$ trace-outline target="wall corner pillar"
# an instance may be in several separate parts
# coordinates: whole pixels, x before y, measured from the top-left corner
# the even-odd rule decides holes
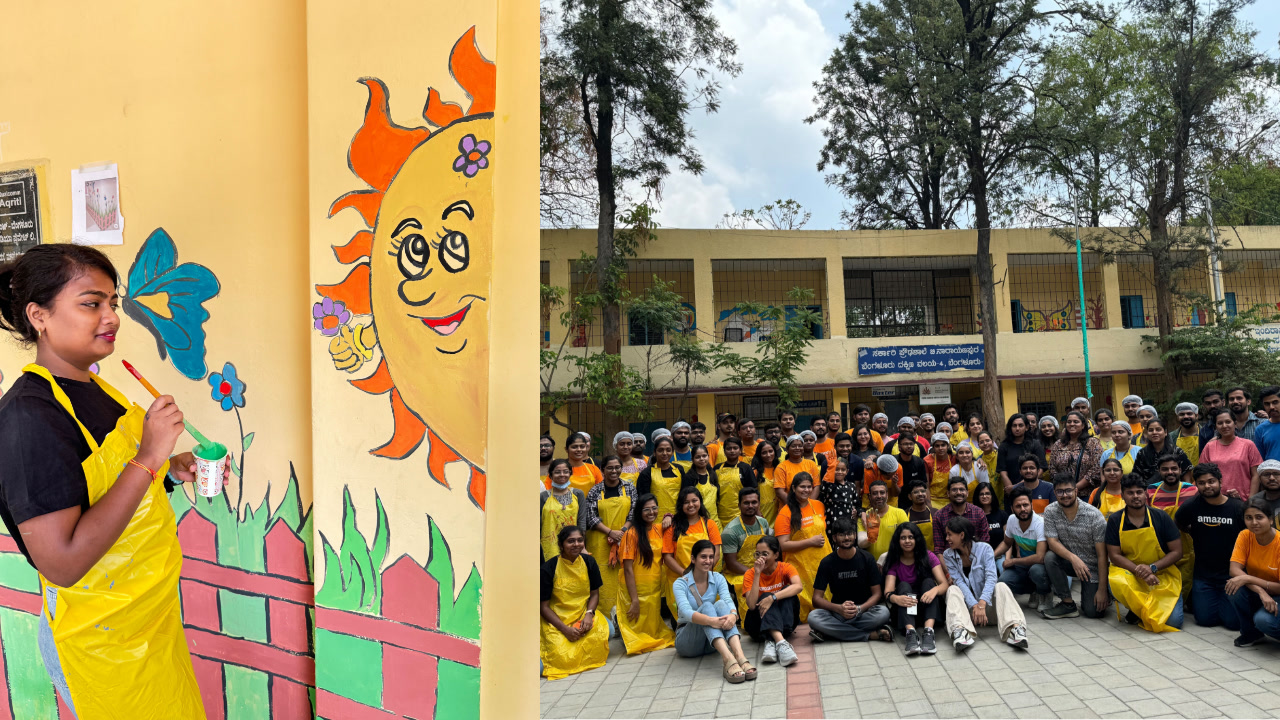
[[[827,302],[829,319],[827,338],[847,338],[846,297],[844,278],[843,257],[839,252],[826,257]]]

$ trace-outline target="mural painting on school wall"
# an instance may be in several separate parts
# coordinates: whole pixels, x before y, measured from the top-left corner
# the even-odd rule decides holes
[[[349,209],[358,213],[366,225],[345,244],[332,248],[338,263],[351,268],[340,282],[315,287],[320,298],[312,308],[312,327],[327,338],[335,370],[355,376],[349,384],[366,393],[387,396],[394,429],[389,440],[369,452],[388,460],[408,460],[424,443],[429,480],[448,488],[454,501],[435,513],[471,513],[482,527],[485,498],[489,332],[488,301],[492,262],[495,65],[481,56],[473,27],[456,42],[449,55],[449,72],[470,101],[467,106],[444,101],[439,89],[429,87],[422,116],[427,126],[403,127],[390,120],[390,89],[378,78],[362,78],[369,95],[363,122],[349,146],[348,166],[367,186],[342,195],[330,206],[330,216]],[[455,579],[446,539],[431,521],[431,558],[424,572],[406,555],[381,572],[387,548],[386,519],[378,498],[378,528],[370,545],[355,527],[355,508],[344,494],[343,537],[336,549],[321,534],[325,571],[316,599],[317,648],[323,658],[330,652],[363,660],[329,675],[323,663],[317,678],[318,709],[353,713],[372,707],[422,717],[422,707],[434,707],[438,717],[478,717],[481,557],[471,558],[469,576]],[[464,465],[465,487],[451,487],[445,467]],[[440,599],[437,604],[421,604],[423,594]]]
[[[302,505],[293,467],[279,469],[284,496],[272,511],[270,483],[256,509],[241,493],[253,442],[250,384],[230,360],[208,371],[205,325],[222,286],[212,269],[178,260],[178,246],[167,231],[157,227],[141,246],[122,291],[124,314],[154,337],[158,356],[205,390],[222,411],[234,414],[241,439],[232,456],[235,492],[193,499],[180,489],[171,496],[184,556],[181,590],[187,638],[209,718],[245,717],[276,718],[342,717],[380,711],[421,718],[478,717],[481,557],[470,558],[471,573],[458,579],[447,540],[430,517],[426,566],[404,555],[384,569],[392,531],[380,497],[375,496],[376,516],[359,525],[349,491],[343,491],[342,538],[320,537],[325,570],[318,588],[313,584],[313,513]],[[487,423],[488,301],[492,248],[493,115],[496,68],[479,53],[472,28],[457,41],[450,54],[448,68],[471,102],[466,109],[429,88],[423,118],[433,129],[399,127],[390,120],[386,85],[374,78],[361,79],[370,96],[363,123],[350,144],[349,167],[367,186],[335,200],[329,215],[353,207],[370,227],[333,251],[340,264],[353,266],[342,282],[318,286],[311,324],[327,338],[335,370],[357,376],[349,383],[364,393],[388,395],[394,430],[390,440],[369,452],[387,460],[408,460],[425,441],[427,475],[448,489],[445,468],[459,462],[467,467],[465,487],[451,488],[459,503],[438,513],[472,512],[482,525],[485,494],[484,454]],[[8,537],[0,538],[0,718],[68,718],[33,647],[41,607],[38,578]],[[316,665],[317,646],[321,656],[343,660]]]

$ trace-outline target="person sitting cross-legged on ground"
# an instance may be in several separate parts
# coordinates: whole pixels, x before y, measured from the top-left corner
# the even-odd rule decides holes
[[[734,684],[756,678],[756,670],[747,659],[742,649],[737,625],[738,615],[724,577],[713,569],[717,560],[717,548],[706,538],[694,543],[691,553],[692,560],[685,574],[676,580],[673,587],[677,608],[676,653],[683,657],[700,657],[717,651],[722,659],[724,678]]]
[[[542,564],[540,572],[540,651],[543,676],[551,681],[605,665],[609,652],[609,624],[595,617],[602,580],[596,560],[585,552],[585,539],[582,530],[575,524],[560,529],[557,535],[559,554]]]
[[[1005,526],[1004,541],[993,551],[997,558],[1003,558],[1003,564],[997,581],[1007,586],[1013,594],[1029,594],[1028,605],[1032,610],[1042,612],[1049,609],[1052,604],[1049,579],[1044,563],[1047,546],[1044,531],[1044,518],[1033,511],[1030,494],[1026,489],[1015,487],[1011,494],[1012,513]]]
[[[1054,594],[1060,602],[1042,613],[1048,619],[1078,617],[1081,611],[1072,598],[1068,577],[1074,577],[1081,582],[1081,597],[1084,617],[1101,618],[1109,602],[1108,586],[1103,581],[1108,578],[1109,560],[1105,542],[1107,522],[1099,508],[1080,501],[1074,476],[1064,473],[1054,477],[1053,485],[1057,500],[1044,511],[1044,527],[1047,550],[1044,565]]]
[[[1208,627],[1221,625],[1229,630],[1239,630],[1239,620],[1225,587],[1230,577],[1230,561],[1238,538],[1244,530],[1244,502],[1221,493],[1221,470],[1213,463],[1206,462],[1193,467],[1193,474],[1198,494],[1177,510],[1175,520],[1185,537],[1189,536],[1194,545],[1196,558],[1192,573],[1190,602],[1197,625]]]
[[[765,643],[761,659],[763,663],[780,662],[785,668],[799,660],[787,639],[799,624],[799,597],[802,587],[799,573],[792,565],[781,561],[781,544],[776,536],[764,536],[757,542],[754,565],[746,571],[743,581],[748,612],[744,620],[744,629],[754,639]]]
[[[1025,617],[1008,585],[997,581],[994,553],[988,544],[974,541],[974,526],[967,518],[952,517],[944,529],[948,545],[943,557],[951,584],[946,593],[946,626],[956,651],[963,652],[973,645],[977,627],[997,623],[1001,639],[1015,648],[1026,649],[1028,645]],[[1029,498],[1018,496],[1017,500],[1029,502]]]
[[[1125,511],[1114,513],[1107,521],[1106,541],[1110,564],[1108,578],[1112,596],[1129,610],[1125,620],[1131,624],[1141,624],[1145,629],[1155,632],[1168,632],[1180,629],[1183,622],[1183,604],[1181,596],[1181,574],[1175,565],[1182,556],[1181,533],[1173,519],[1163,512],[1149,508],[1146,479],[1130,472],[1122,481],[1122,494],[1126,503]]]
[[[857,532],[850,518],[840,518],[835,521],[831,529],[835,545],[835,552],[823,558],[819,565],[814,583],[813,608],[808,617],[811,640],[821,642],[828,638],[843,641],[893,640],[888,608],[881,604],[883,582],[879,567],[868,552],[857,547]],[[831,598],[827,598],[828,587]]]
[[[908,521],[897,526],[893,530],[884,565],[886,594],[892,610],[897,613],[897,627],[905,636],[905,654],[909,656],[919,654],[936,655],[935,627],[942,598],[949,584],[941,562],[934,553],[925,546],[922,533],[916,525]]]
[[[1252,646],[1266,636],[1280,640],[1280,608],[1276,602],[1280,597],[1280,551],[1271,503],[1261,498],[1250,498],[1244,510],[1244,522],[1247,529],[1239,534],[1231,559],[1231,577],[1225,586],[1240,621],[1240,635],[1233,643],[1238,647]]]

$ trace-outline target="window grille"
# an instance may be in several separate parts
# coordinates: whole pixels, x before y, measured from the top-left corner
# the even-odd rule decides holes
[[[810,330],[816,340],[825,337],[827,290],[826,265],[823,259],[749,259],[745,260],[712,260],[716,338],[728,342],[757,342],[767,336],[772,328],[751,328],[754,318],[744,317],[737,311],[737,304],[748,301],[762,303],[771,307],[783,307],[788,320],[795,314],[796,306],[787,293],[795,287],[813,290],[813,304],[806,307],[823,318],[822,322],[811,324]]]
[[[844,258],[844,269],[847,335],[851,337],[888,337],[934,335],[971,334],[977,332],[975,292],[972,255],[934,258],[911,258],[909,263],[897,258]]]
[[[1076,269],[1076,257],[1074,253],[1049,253],[1045,254],[1009,254],[1009,290],[1013,315],[1014,333],[1080,330],[1081,321],[1079,280]],[[1085,253],[1082,257],[1084,273],[1085,295],[1084,321],[1089,329],[1108,328],[1105,312],[1105,298],[1101,271],[1095,254]]]

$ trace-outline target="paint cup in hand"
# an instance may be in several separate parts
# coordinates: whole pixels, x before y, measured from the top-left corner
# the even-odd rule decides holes
[[[214,497],[221,493],[223,485],[223,477],[228,457],[228,452],[226,447],[218,442],[210,445],[198,445],[193,450],[197,472],[197,490],[200,495],[206,497]]]

